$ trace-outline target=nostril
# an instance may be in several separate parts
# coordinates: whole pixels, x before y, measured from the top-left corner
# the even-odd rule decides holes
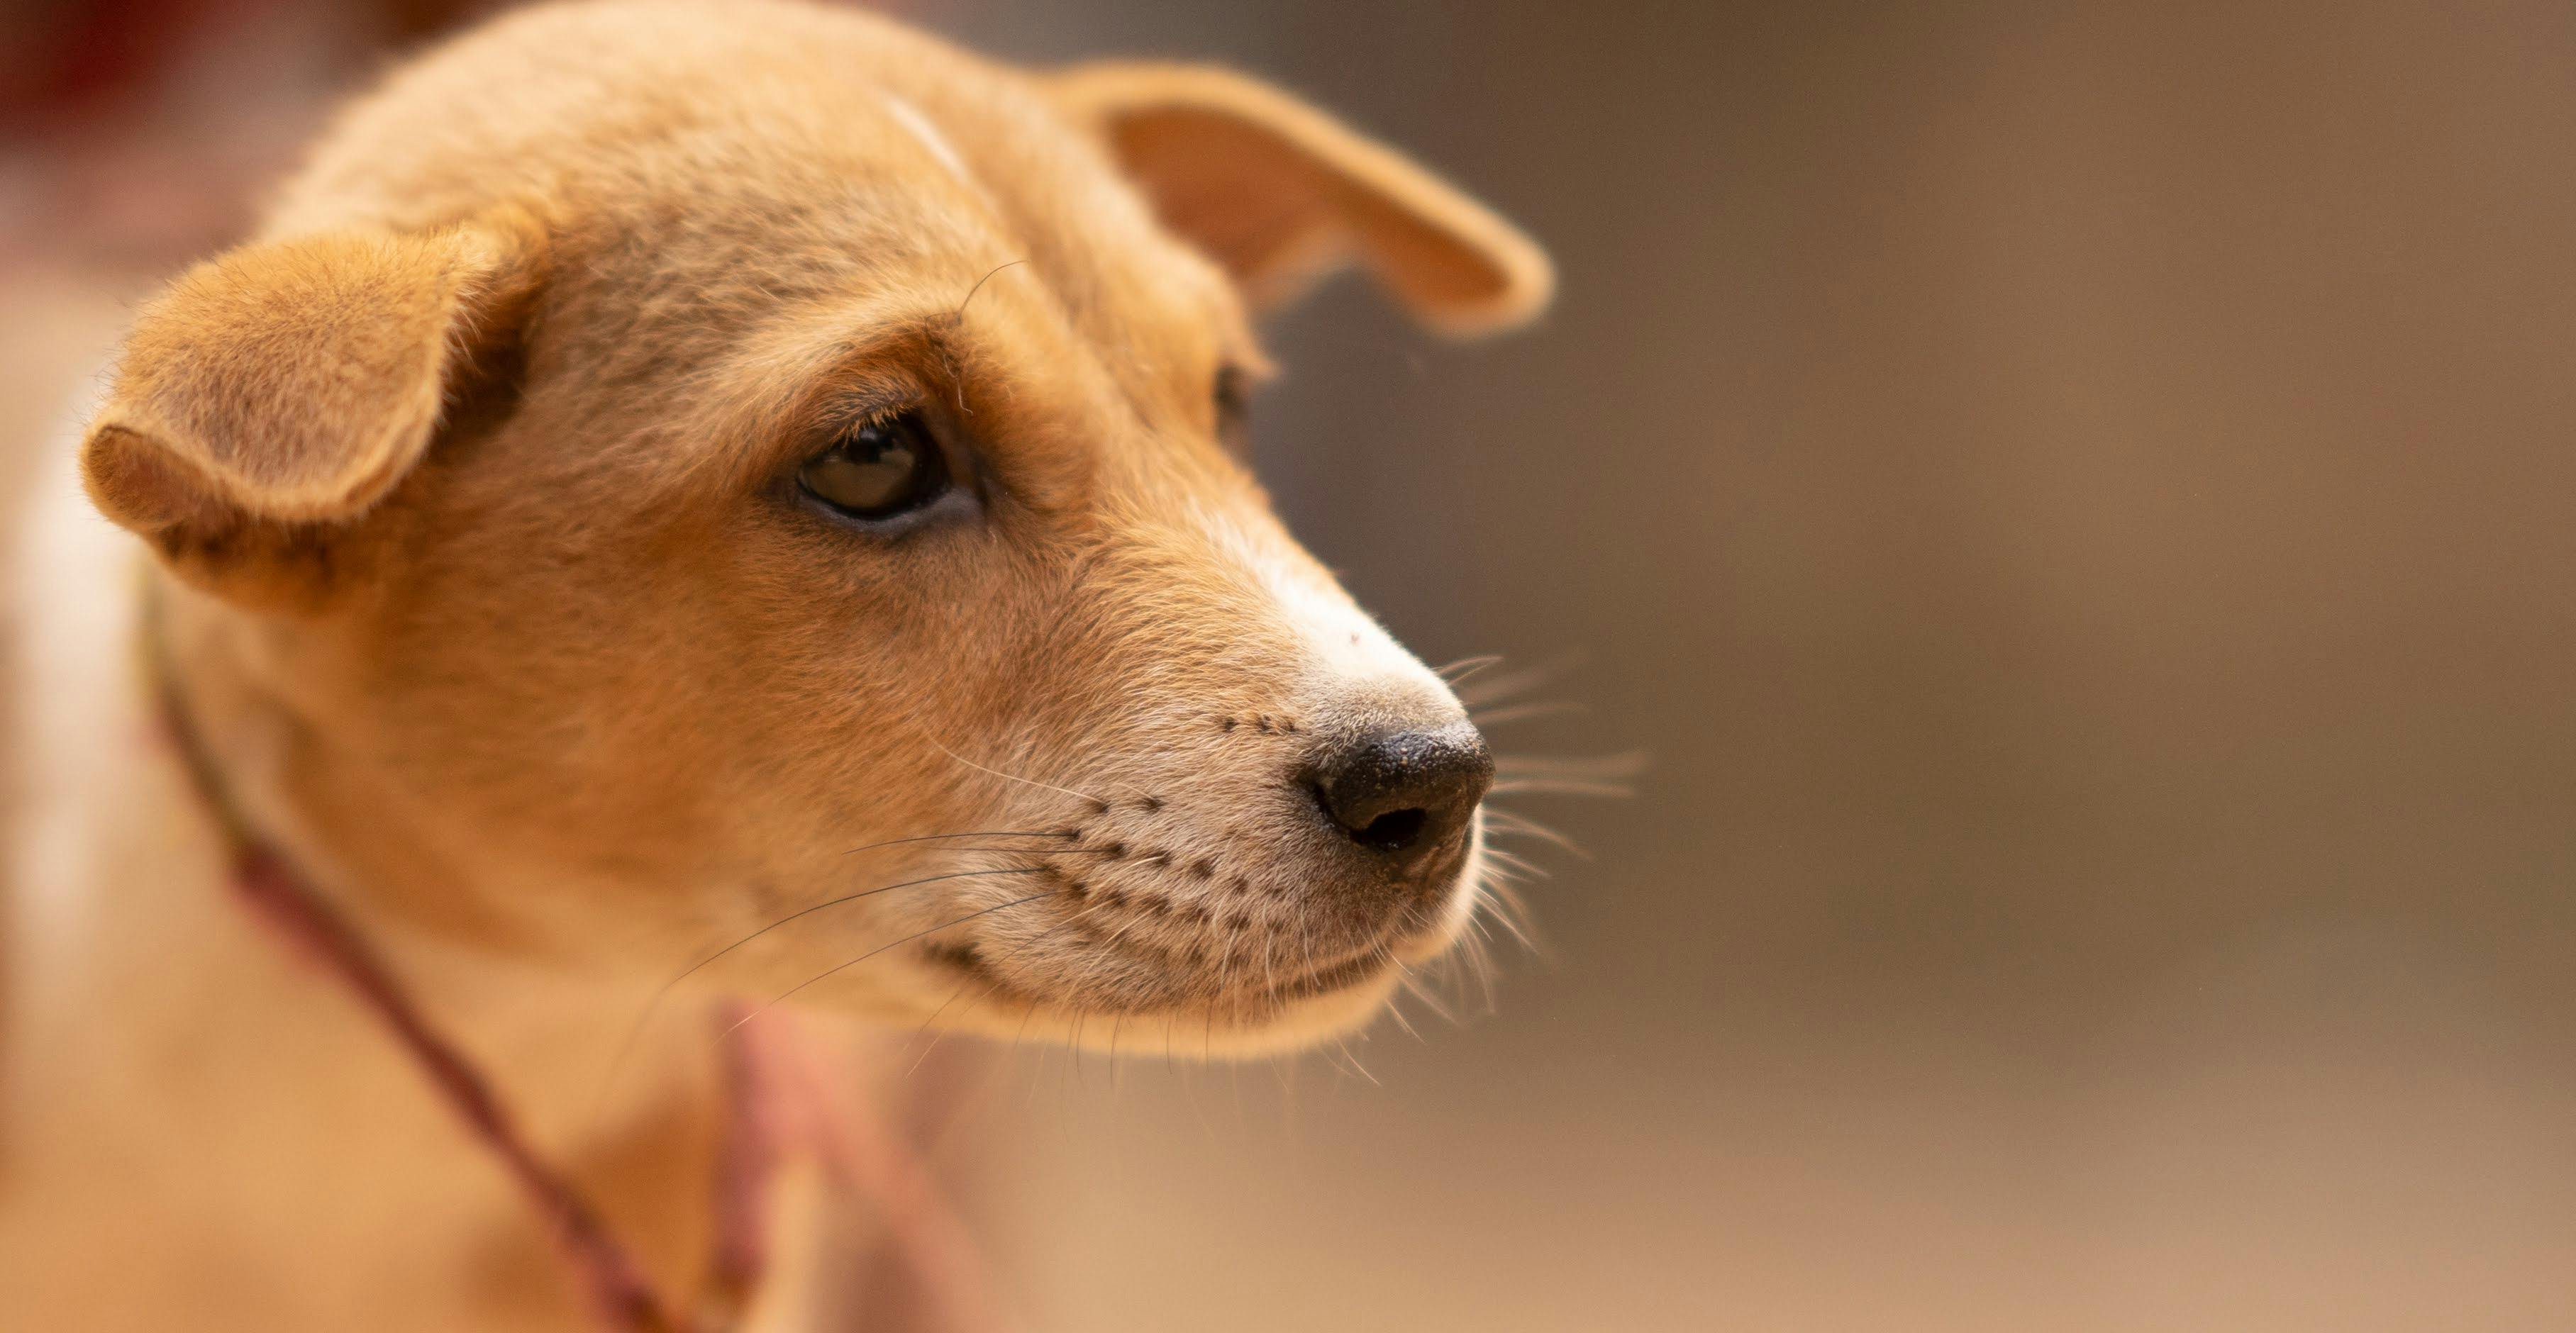
[[[1312,793],[1322,813],[1356,845],[1392,855],[1444,845],[1468,823],[1492,778],[1492,761],[1475,727],[1462,720],[1438,728],[1377,730],[1335,744],[1312,773]]]
[[[1420,838],[1428,820],[1427,812],[1418,808],[1409,808],[1381,815],[1364,828],[1351,834],[1355,841],[1381,851],[1401,851],[1411,846]]]
[[[1328,788],[1318,783],[1311,789],[1319,809],[1355,843],[1378,851],[1397,852],[1407,849],[1420,839],[1430,821],[1429,813],[1420,807],[1404,807],[1376,814],[1363,824],[1356,824],[1337,808]],[[1352,815],[1365,814],[1366,810],[1355,810]]]

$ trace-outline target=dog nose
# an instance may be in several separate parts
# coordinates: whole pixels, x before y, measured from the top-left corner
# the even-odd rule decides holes
[[[1495,763],[1473,723],[1463,719],[1435,728],[1387,728],[1372,730],[1330,752],[1313,777],[1316,798],[1327,817],[1357,845],[1394,856],[1440,848],[1465,827],[1491,783]]]

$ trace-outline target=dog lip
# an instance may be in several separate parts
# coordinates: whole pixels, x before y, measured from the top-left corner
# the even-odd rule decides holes
[[[1014,984],[989,966],[978,949],[971,945],[930,943],[921,946],[920,957],[926,963],[958,974],[967,980],[983,984],[990,994],[1006,1000],[1033,1005],[1043,1003],[1042,998]]]
[[[1366,930],[1365,942],[1291,975],[1235,976],[1215,992],[1184,999],[1177,993],[1194,980],[1202,984],[1225,973],[1182,961],[1177,952],[1131,940],[1104,939],[1081,928],[1075,934],[1089,946],[1152,966],[1164,975],[1174,994],[1167,1007],[1178,1009],[1194,1003],[1222,1006],[1277,1006],[1320,997],[1361,985],[1391,969],[1423,961],[1447,946],[1439,920],[1460,888],[1475,841],[1474,822],[1428,852],[1409,889],[1382,919]],[[915,956],[922,962],[985,986],[989,994],[1023,1004],[1084,1007],[1080,986],[1057,995],[1044,977],[1018,981],[995,968],[973,940],[932,941],[920,943]]]
[[[1230,990],[1212,998],[1211,1003],[1239,1006],[1243,1004],[1283,1004],[1316,998],[1354,987],[1377,976],[1396,963],[1404,932],[1399,928],[1359,949],[1291,976],[1272,980],[1258,986]],[[1033,1006],[1063,1002],[1015,983],[992,968],[975,945],[934,942],[920,946],[921,960],[988,986],[993,995]]]
[[[1380,974],[1394,962],[1386,942],[1380,941],[1337,962],[1322,965],[1296,976],[1246,992],[1245,997],[1260,1001],[1283,1002],[1314,998],[1349,988]]]

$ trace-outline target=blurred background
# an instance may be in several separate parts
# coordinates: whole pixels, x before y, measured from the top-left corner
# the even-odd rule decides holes
[[[1346,1051],[1245,1068],[940,1048],[947,1119],[922,1131],[965,1190],[1008,1301],[1037,1329],[2565,1329],[2576,1322],[2576,78],[2576,8],[2561,3],[1649,4],[906,0],[899,12],[998,55],[1041,62],[1112,53],[1214,58],[1275,78],[1424,158],[1532,229],[1560,261],[1563,297],[1538,329],[1485,347],[1435,343],[1350,279],[1272,326],[1289,377],[1256,408],[1258,459],[1292,526],[1425,658],[1580,659],[1534,696],[1587,708],[1496,728],[1507,752],[1652,755],[1633,800],[1508,802],[1590,853],[1532,847],[1538,955],[1504,947],[1492,1009],[1446,1023],[1419,1005]],[[137,296],[233,236],[334,100],[475,4],[290,0],[14,1],[0,46],[0,430],[31,440],[93,369]]]

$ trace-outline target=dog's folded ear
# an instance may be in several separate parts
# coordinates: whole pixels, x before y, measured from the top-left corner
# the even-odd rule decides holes
[[[1354,259],[1364,262],[1432,328],[1465,336],[1524,324],[1544,307],[1553,289],[1552,271],[1544,252],[1519,230],[1409,160],[1271,86],[1218,68],[1114,62],[1075,66],[1056,75],[1057,94],[1076,116],[1096,128],[1127,175],[1143,189],[1166,226],[1226,267],[1256,307],[1291,299],[1318,277]]]
[[[422,233],[325,233],[249,245],[197,266],[141,311],[117,366],[114,381],[82,444],[82,471],[90,497],[109,518],[147,538],[176,572],[215,592],[245,597],[312,591],[336,544],[412,470],[435,436],[448,396],[493,348],[510,343],[543,267],[543,231],[528,214],[508,208],[470,223]]]

